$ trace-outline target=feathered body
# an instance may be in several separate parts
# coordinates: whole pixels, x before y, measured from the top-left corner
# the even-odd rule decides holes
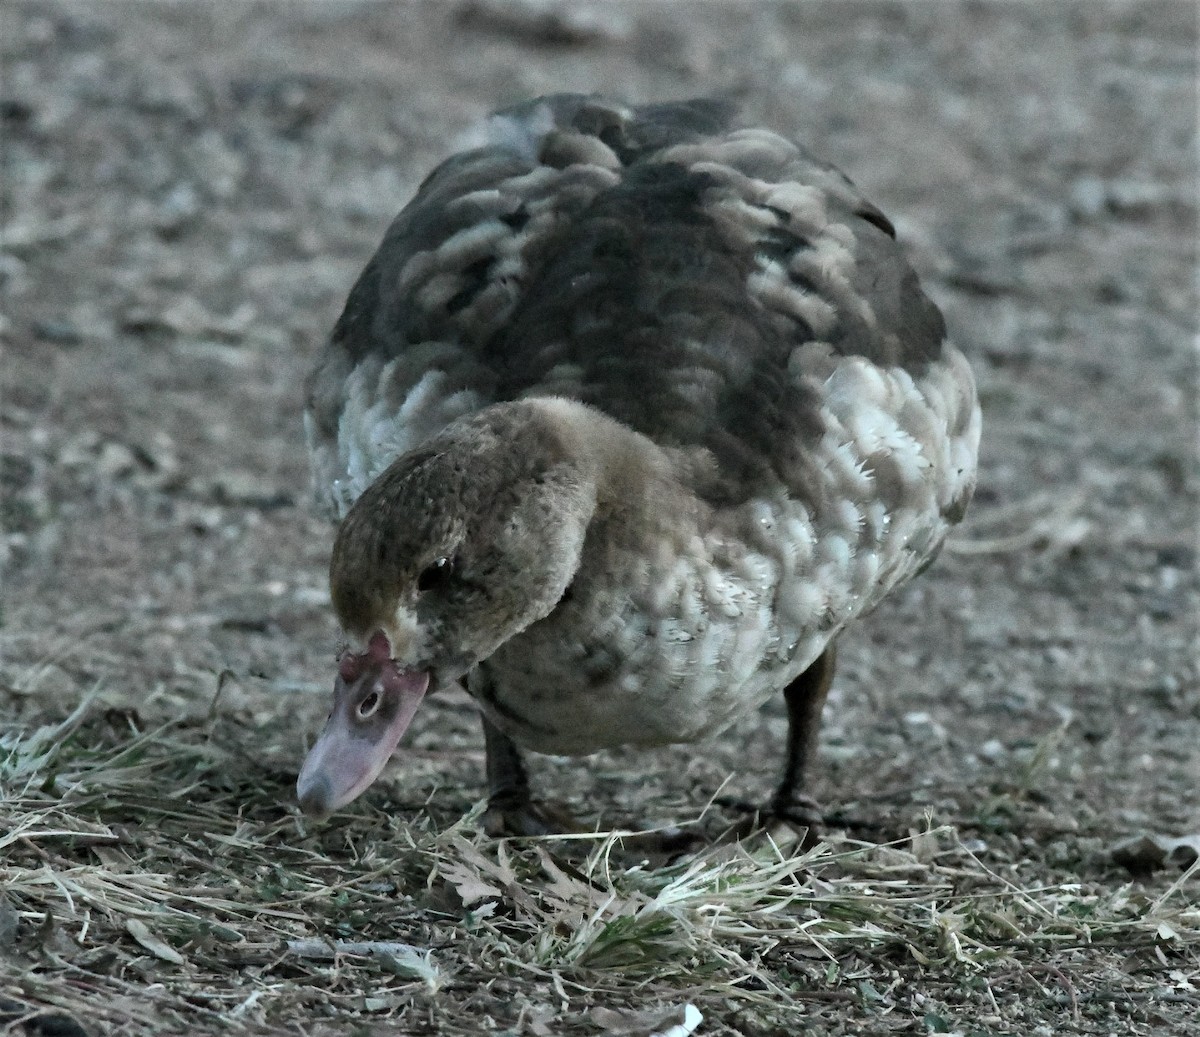
[[[932,560],[973,493],[980,422],[972,376],[896,243],[890,222],[841,173],[769,130],[737,128],[725,104],[699,101],[634,108],[571,94],[532,101],[494,116],[482,145],[448,159],[426,179],[362,274],[309,381],[307,426],[317,493],[345,521],[332,570],[335,606],[350,635],[366,640],[377,626],[408,645],[439,640],[442,620],[390,588],[429,559],[374,563],[425,521],[414,513],[459,508],[508,517],[503,496],[565,478],[572,522],[562,523],[551,505],[491,535],[565,541],[562,583],[537,591],[549,599],[499,642],[405,661],[434,671],[434,683],[463,676],[491,723],[520,744],[546,753],[587,753],[606,746],[690,741],[715,733],[801,676],[844,627]],[[414,465],[431,488],[413,497]],[[504,578],[525,592],[518,566]],[[465,452],[485,460],[447,462]]]

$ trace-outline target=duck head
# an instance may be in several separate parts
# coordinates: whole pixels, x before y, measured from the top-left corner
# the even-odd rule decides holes
[[[452,425],[414,451],[400,457],[369,486],[346,515],[336,537],[330,565],[331,596],[337,617],[353,644],[339,655],[332,712],[303,765],[296,788],[304,812],[321,817],[352,801],[375,780],[403,736],[426,693],[453,683],[506,641],[553,610],[578,569],[586,529],[595,505],[595,479],[541,409],[531,403],[499,404]]]

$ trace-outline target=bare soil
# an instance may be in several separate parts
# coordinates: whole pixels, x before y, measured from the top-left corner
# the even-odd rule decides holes
[[[1200,473],[1197,462],[1197,7],[1187,2],[546,3],[13,3],[1,12],[3,183],[2,611],[0,822],[0,1026],[53,1033],[40,1008],[63,1011],[88,1033],[651,1033],[647,1010],[692,1002],[702,1010],[701,1037],[740,1033],[1180,1034],[1200,1032],[1200,899],[1195,869],[1132,874],[1110,850],[1139,832],[1180,839],[1200,831]],[[953,863],[1045,913],[1097,904],[1137,914],[1175,905],[1175,922],[1078,936],[994,943],[988,958],[943,919],[941,950],[895,931],[893,943],[851,938],[823,957],[795,956],[777,931],[742,985],[608,963],[521,965],[518,931],[537,935],[519,891],[496,897],[498,922],[470,917],[471,894],[420,862],[482,795],[482,739],[465,696],[429,702],[385,779],[323,832],[305,826],[291,799],[295,770],[326,709],[338,632],[328,612],[324,571],[332,530],[306,510],[307,471],[300,416],[303,373],[387,224],[427,171],[491,107],[563,89],[610,92],[635,101],[719,93],[843,167],[890,216],[976,371],[986,416],[978,497],[966,524],[938,563],[845,638],[826,722],[820,792],[856,845],[893,841],[926,861],[912,833],[945,824]],[[599,826],[693,819],[714,795],[760,798],[774,780],[784,726],[781,702],[710,745],[535,763],[536,780]],[[391,939],[434,948],[449,979],[438,989],[364,959],[290,965],[268,946],[179,936],[155,948],[153,905],[70,892],[151,873],[182,899],[215,888],[247,918],[276,912],[298,937]],[[15,750],[92,695],[65,762],[19,786]],[[55,777],[99,759],[64,838]],[[371,880],[370,899],[330,927],[333,888]],[[534,859],[469,836],[488,862]],[[305,891],[287,910],[288,876],[307,872]],[[379,849],[410,837],[402,869]],[[531,865],[524,886],[550,881]]]

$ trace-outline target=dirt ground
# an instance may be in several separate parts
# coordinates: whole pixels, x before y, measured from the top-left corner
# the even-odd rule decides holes
[[[1,512],[4,519],[0,750],[0,1023],[14,1032],[650,1034],[649,1009],[695,1003],[701,1037],[740,1033],[1181,1034],[1200,1032],[1200,881],[1177,864],[1136,876],[1113,859],[1112,845],[1140,833],[1180,839],[1200,832],[1200,474],[1197,463],[1197,8],[1190,2],[519,3],[515,2],[11,3],[0,12],[3,147]],[[523,957],[524,893],[508,889],[493,919],[463,921],[471,893],[447,896],[421,857],[482,797],[482,740],[464,696],[429,702],[385,779],[322,834],[306,829],[291,800],[296,767],[325,713],[337,638],[323,578],[331,530],[306,510],[307,468],[300,423],[302,375],[388,222],[430,167],[490,107],[562,89],[611,92],[634,101],[719,93],[843,167],[896,224],[923,279],[976,368],[985,415],[979,491],[968,520],[938,564],[845,637],[824,735],[820,793],[856,845],[898,840],[923,861],[914,832],[945,824],[946,866],[991,882],[1030,939],[988,942],[938,915],[946,955],[878,921],[879,942],[850,939],[819,959],[791,956],[781,929],[737,977],[675,972]],[[387,921],[387,938],[435,948],[449,977],[439,991],[361,960],[290,967],[270,948],[154,936],[159,901],[79,896],[122,875],[186,899],[238,867],[252,843],[309,883],[287,917],[297,935],[349,937]],[[714,794],[760,797],[774,779],[784,725],[781,702],[710,745],[535,763],[536,780],[598,826],[693,818]],[[374,907],[333,934],[305,917],[335,883],[367,889]],[[20,760],[91,694],[68,751],[31,777]],[[231,878],[221,886],[239,918],[287,897]],[[461,860],[523,861],[476,836]],[[384,837],[410,841],[403,874],[389,874]],[[76,1031],[29,1020],[43,1006],[75,1018]],[[1061,909],[1074,918],[1068,938],[1043,920]],[[72,806],[61,782],[83,773]]]

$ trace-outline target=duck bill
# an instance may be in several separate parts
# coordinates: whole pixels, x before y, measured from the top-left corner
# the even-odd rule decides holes
[[[371,785],[382,771],[411,722],[430,682],[428,673],[393,673],[377,674],[349,685],[339,677],[335,687],[334,708],[324,728],[306,757],[297,782],[297,794],[302,811],[315,818],[325,817],[351,802]],[[360,716],[364,701],[375,703],[367,718]]]

